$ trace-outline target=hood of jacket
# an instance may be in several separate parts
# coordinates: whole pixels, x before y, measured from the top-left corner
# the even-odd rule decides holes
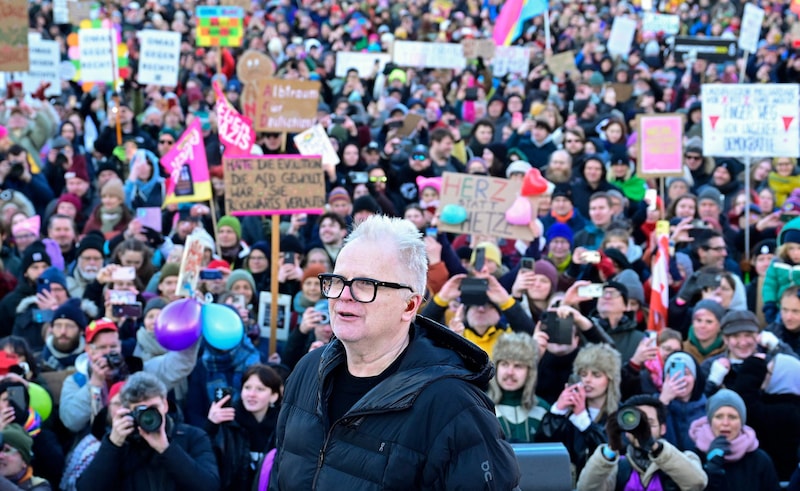
[[[781,230],[777,238],[776,244],[779,248],[783,243],[784,238],[787,231],[792,230],[800,230],[800,217],[796,217],[784,225]]]

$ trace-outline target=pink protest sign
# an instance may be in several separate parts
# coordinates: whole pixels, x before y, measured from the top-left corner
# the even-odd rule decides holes
[[[216,110],[218,130],[220,141],[225,146],[224,155],[234,157],[250,155],[252,146],[254,144],[256,136],[250,119],[243,116],[235,110],[226,99],[218,83],[216,80],[213,84],[217,99],[215,110]]]
[[[667,115],[641,115],[637,117],[638,139],[638,163],[637,174],[641,177],[656,177],[683,176],[682,140],[683,132],[683,116],[678,114],[669,114]]]
[[[195,118],[170,151],[162,157],[161,164],[169,175],[166,181],[166,193],[164,204],[206,201],[212,198],[209,173],[200,119]]]

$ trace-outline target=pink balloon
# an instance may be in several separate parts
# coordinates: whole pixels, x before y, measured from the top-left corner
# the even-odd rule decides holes
[[[201,317],[202,305],[194,299],[190,298],[175,301],[170,303],[160,312],[155,324],[154,334],[158,342],[167,350],[178,351],[188,348],[198,341],[202,332]]]
[[[74,46],[69,48],[68,53],[69,58],[73,60],[79,60],[80,58],[80,50],[78,46]]]

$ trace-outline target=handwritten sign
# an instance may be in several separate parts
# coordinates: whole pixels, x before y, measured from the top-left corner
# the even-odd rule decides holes
[[[547,60],[547,65],[550,71],[556,76],[561,77],[566,73],[570,74],[572,76],[579,74],[575,61],[575,52],[572,50],[552,55]]]
[[[219,3],[224,6],[233,6],[242,8],[244,11],[248,11],[252,10],[252,4],[251,0],[223,0]]]
[[[69,24],[78,25],[84,20],[91,19],[97,16],[99,5],[93,0],[87,1],[71,1],[67,3],[68,7],[68,14]]]
[[[765,14],[764,10],[750,3],[745,3],[741,26],[738,45],[743,50],[752,53],[756,52],[761,35],[761,30]]]
[[[530,49],[525,47],[511,46],[497,46],[494,57],[491,64],[493,75],[499,77],[509,74],[522,75],[527,75],[530,70]]]
[[[311,213],[320,213],[324,210],[325,200],[325,179],[320,156],[284,155],[268,155],[231,158],[223,157],[225,188],[225,201],[227,213],[234,215],[276,215],[302,212]]]
[[[461,41],[464,57],[470,59],[474,59],[481,56],[485,61],[489,61],[495,56],[496,44],[493,39],[480,39],[468,38]]]
[[[140,55],[137,80],[141,84],[150,84],[162,86],[177,86],[178,79],[181,37],[180,32],[152,30],[145,30],[137,33],[140,45]]]
[[[60,70],[61,56],[59,47],[57,41],[42,40],[38,33],[29,33],[28,49],[29,53],[29,67],[28,71],[20,74],[19,77],[23,84],[23,90],[27,93],[31,93],[37,90],[41,82],[46,82],[51,85],[46,89],[45,95],[49,96],[61,94],[61,83]]]
[[[114,57],[116,57],[116,42],[111,41],[116,39],[116,32],[111,28],[89,28],[78,30],[78,43],[80,55],[80,79],[84,82],[111,82],[115,79],[114,74]]]
[[[0,72],[25,72],[29,70],[28,33],[28,0],[0,0]]]
[[[179,269],[178,281],[176,287],[176,296],[190,297],[196,290],[200,272],[203,268],[204,250],[203,242],[194,233],[187,236]]]
[[[334,149],[329,136],[320,124],[317,124],[312,127],[294,136],[293,140],[296,146],[302,155],[308,156],[315,155],[321,155],[323,164],[337,166],[340,162],[338,155]]]
[[[406,41],[395,41],[392,50],[392,58],[395,64],[402,67],[438,68],[455,69],[463,69],[466,65],[466,61],[461,44],[449,43],[437,43]]]
[[[252,147],[255,142],[255,133],[250,120],[241,116],[225,97],[218,82],[214,80],[213,85],[217,100],[215,107],[217,118],[218,132],[221,143],[225,146],[224,155],[231,156],[250,155]]]
[[[626,56],[630,51],[636,30],[636,21],[626,17],[615,17],[612,26],[611,32],[607,42],[607,51],[612,56]]]
[[[387,53],[372,53],[350,52],[336,52],[336,58],[335,73],[336,77],[345,77],[348,70],[353,69],[357,70],[360,78],[365,78],[371,75],[374,70],[375,61],[377,60],[379,64],[378,69],[376,73],[381,73],[387,63],[391,61],[391,56]]]
[[[67,4],[67,0],[53,0],[53,20],[55,24],[69,24],[69,9]]]
[[[177,141],[173,148],[162,157],[161,164],[168,174],[166,185],[164,204],[201,201],[206,201],[212,198],[205,146],[203,140],[200,118],[194,118],[186,130]]]
[[[661,32],[672,35],[677,34],[680,30],[680,19],[678,15],[662,14],[651,12],[647,12],[643,13],[642,31],[647,32],[657,33]]]
[[[704,84],[701,89],[702,111],[703,151],[705,155],[727,157],[797,157],[800,149],[800,131],[798,127],[798,108],[800,104],[797,84]]]
[[[637,118],[638,134],[638,147],[637,175],[641,177],[658,177],[683,176],[683,168],[682,142],[683,134],[683,117],[679,114],[670,114],[666,115],[641,115]]]
[[[256,80],[256,97],[255,110],[252,114],[247,111],[248,105],[245,105],[245,116],[252,120],[256,131],[297,133],[310,128],[315,122],[320,96],[320,82],[274,79]]]
[[[244,11],[241,7],[221,6],[198,6],[196,10],[197,25],[196,30],[196,45],[202,47],[220,46],[225,47],[238,47],[242,45],[244,34]]]
[[[439,230],[447,232],[486,235],[497,237],[527,240],[532,240],[533,236],[529,227],[509,225],[505,218],[505,213],[511,206],[521,191],[521,182],[495,177],[445,172],[443,176],[440,199],[440,209],[449,204],[459,205],[466,209],[468,216],[467,220],[459,225],[450,225],[439,222]]]

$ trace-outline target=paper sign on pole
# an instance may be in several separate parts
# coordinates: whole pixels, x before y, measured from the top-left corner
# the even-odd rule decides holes
[[[256,80],[256,101],[254,115],[245,111],[245,116],[252,119],[255,129],[261,132],[277,132],[298,133],[311,127],[315,122],[320,96],[320,83],[316,81],[283,80],[273,79]]]
[[[61,83],[60,70],[61,56],[59,47],[57,41],[42,40],[38,33],[29,33],[29,57],[30,67],[28,71],[19,74],[19,78],[23,84],[23,90],[27,93],[31,93],[37,90],[42,81],[51,84],[45,91],[46,96],[61,95]]]
[[[317,155],[321,155],[323,164],[328,165],[338,165],[340,160],[330,140],[330,138],[324,129],[319,123],[306,130],[294,136],[293,140],[300,153],[305,156]]]
[[[241,7],[219,6],[197,6],[196,11],[197,26],[196,31],[196,45],[202,47],[211,47],[215,46],[228,47],[238,47],[242,45],[244,34],[244,12]]]
[[[186,297],[190,297],[196,290],[200,272],[203,268],[203,260],[205,256],[203,242],[199,239],[197,235],[191,234],[187,236],[179,269],[178,281],[176,287],[176,295]]]
[[[609,39],[607,42],[607,51],[612,56],[626,56],[630,51],[636,30],[636,21],[626,17],[615,17]]]
[[[178,82],[181,36],[180,32],[153,30],[146,30],[138,32],[140,48],[140,54],[137,79],[140,84],[150,84],[164,86],[176,86]]]
[[[113,73],[114,59],[117,55],[116,32],[111,28],[91,28],[78,30],[78,38],[80,57],[80,77],[83,82],[113,82],[115,78]]]
[[[527,75],[530,70],[530,49],[525,47],[511,46],[496,46],[495,55],[491,62],[493,75],[499,77],[505,76],[506,74]]]
[[[549,71],[560,78],[566,73],[572,75],[579,74],[575,61],[575,54],[573,50],[568,51],[552,55],[546,61]]]
[[[391,56],[387,53],[372,53],[350,52],[336,52],[336,58],[335,73],[336,77],[345,77],[349,69],[357,69],[360,78],[366,78],[372,74],[374,69],[376,59],[379,64],[377,73],[381,73],[387,63],[391,61]]]
[[[449,204],[461,206],[467,211],[468,219],[460,225],[449,225],[439,221],[439,230],[459,234],[472,234],[526,240],[532,240],[533,236],[529,227],[510,225],[505,218],[505,212],[513,205],[521,190],[521,182],[494,177],[458,173],[444,172],[442,181],[439,210]]]
[[[206,155],[201,126],[200,118],[195,118],[170,151],[161,158],[161,164],[168,174],[165,193],[164,206],[173,203],[204,201],[212,199],[210,180]]]
[[[0,0],[0,38],[0,72],[25,72],[29,70],[28,33],[28,0]]]
[[[466,61],[461,44],[449,43],[437,43],[406,41],[395,41],[393,45],[392,56],[393,61],[399,66],[404,67],[433,68],[462,69],[466,66]]]
[[[314,214],[323,212],[325,204],[325,177],[320,156],[284,155],[265,155],[233,158],[223,157],[226,211],[234,216],[251,215],[271,215],[288,214],[304,212]]]
[[[640,115],[637,119],[638,148],[637,175],[641,177],[666,177],[683,175],[683,147],[682,143],[683,129],[683,116],[679,114],[669,114],[667,115]]]
[[[798,109],[800,105],[799,86],[795,84],[704,84],[701,89],[703,144],[703,155],[722,157],[797,157],[800,150],[800,131],[798,125]]]
[[[744,12],[741,24],[738,45],[742,50],[752,53],[756,53],[761,34],[761,29],[765,14],[764,10],[750,3],[746,3],[744,7]]]
[[[680,19],[678,15],[664,14],[660,14],[652,12],[645,12],[643,15],[642,30],[644,32],[650,32],[657,33],[661,32],[672,35],[677,34],[680,30]]]

